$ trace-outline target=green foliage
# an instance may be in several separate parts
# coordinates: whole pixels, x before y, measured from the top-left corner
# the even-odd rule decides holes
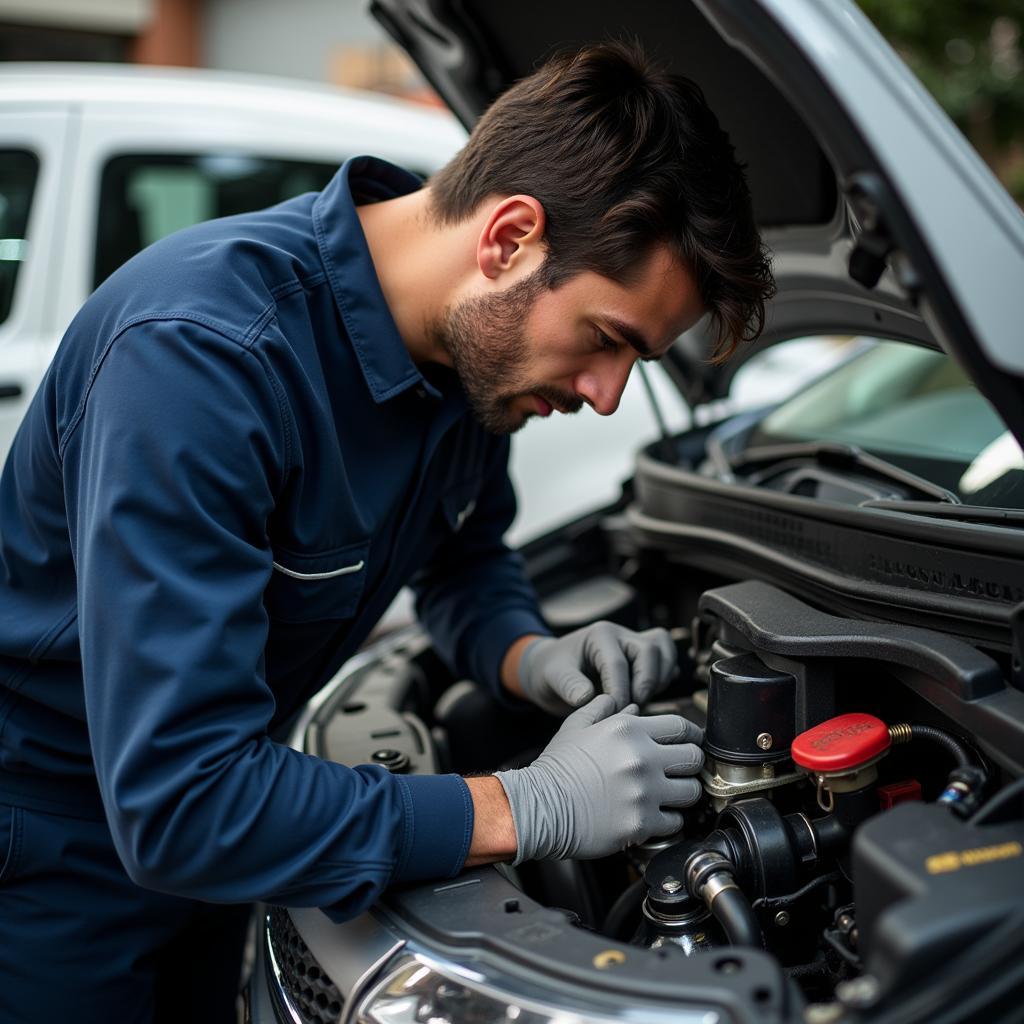
[[[1024,0],[857,0],[864,11],[1020,201],[1024,195]]]

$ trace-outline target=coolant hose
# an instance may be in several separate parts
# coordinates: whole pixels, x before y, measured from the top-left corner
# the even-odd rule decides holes
[[[696,850],[685,862],[684,869],[688,891],[702,901],[720,925],[731,945],[761,948],[764,944],[760,926],[749,901],[737,885],[735,878],[735,868],[732,862],[715,849],[704,848]]]
[[[749,902],[740,889],[734,887],[721,890],[711,901],[710,911],[722,928],[731,945],[738,946],[751,946],[757,948],[763,947],[762,931]]]
[[[926,740],[944,749],[955,760],[955,766],[949,774],[946,787],[938,799],[939,803],[947,804],[957,816],[966,819],[976,812],[987,784],[987,772],[980,757],[956,737],[942,729],[920,724],[901,723],[889,726],[889,735],[893,744],[905,743],[915,740]]]
[[[908,738],[912,740],[926,740],[944,748],[950,756],[954,758],[958,767],[976,766],[976,759],[966,746],[951,734],[940,729],[920,724],[910,724],[902,727],[897,725],[897,729],[903,728],[907,730]]]

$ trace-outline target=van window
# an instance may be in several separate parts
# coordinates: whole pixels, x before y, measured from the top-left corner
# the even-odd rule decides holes
[[[337,171],[339,164],[265,158],[227,152],[189,155],[123,155],[111,159],[105,166],[101,179],[94,281],[95,287],[140,249],[177,230],[208,219],[265,208],[305,192],[321,190]]]
[[[0,324],[7,319],[13,306],[14,292],[19,270],[27,255],[27,228],[30,209],[39,169],[39,159],[32,153],[21,150],[0,150]]]

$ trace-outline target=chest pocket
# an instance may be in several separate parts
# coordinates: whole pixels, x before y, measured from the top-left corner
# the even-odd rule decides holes
[[[264,593],[264,605],[271,619],[282,622],[304,622],[345,619],[354,616],[367,582],[370,543],[368,539],[329,552],[312,554],[300,554],[281,548],[274,548],[272,577]]]

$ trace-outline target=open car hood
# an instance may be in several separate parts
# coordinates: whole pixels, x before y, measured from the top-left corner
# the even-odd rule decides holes
[[[723,397],[740,363],[768,344],[805,333],[863,333],[940,346],[957,359],[1024,444],[1024,357],[1016,294],[1024,281],[1024,218],[1006,192],[910,71],[850,0],[636,0],[625,6],[615,0],[519,0],[513,5],[475,0],[370,0],[371,12],[409,54],[467,128],[500,92],[557,50],[607,38],[637,38],[659,61],[699,83],[746,165],[757,219],[774,254],[778,289],[763,337],[720,368],[706,362],[709,340],[700,326],[676,344],[670,369],[691,405]]]

